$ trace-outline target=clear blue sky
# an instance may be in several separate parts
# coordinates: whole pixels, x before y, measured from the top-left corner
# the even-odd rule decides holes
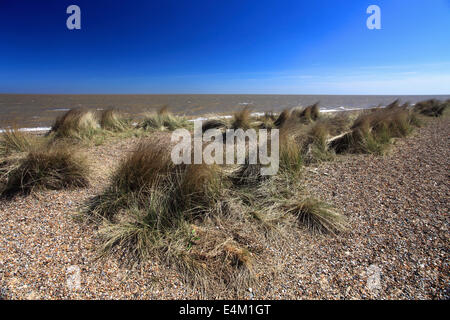
[[[179,0],[142,1],[84,0],[0,0],[0,93],[263,93],[286,94],[450,94],[450,0],[392,0],[348,1],[336,0],[310,1],[222,0],[189,1]],[[81,30],[68,30],[66,26],[66,7],[76,3],[81,9]],[[381,7],[381,30],[370,30],[366,28],[367,8],[371,3]]]

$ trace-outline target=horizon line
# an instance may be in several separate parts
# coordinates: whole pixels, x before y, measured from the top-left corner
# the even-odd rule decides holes
[[[405,94],[400,93],[394,94],[342,94],[316,93],[312,94],[302,93],[34,93],[0,92],[0,95],[119,95],[183,95],[261,95],[259,96],[268,95],[281,95],[285,96],[289,95],[306,96],[450,96],[450,93],[442,94],[444,93],[427,93]]]

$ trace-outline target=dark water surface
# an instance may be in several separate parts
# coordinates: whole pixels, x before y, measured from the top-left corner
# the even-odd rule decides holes
[[[26,127],[30,128],[50,126],[56,117],[71,108],[80,107],[95,109],[104,109],[110,107],[118,108],[131,115],[136,116],[143,112],[157,109],[164,105],[168,105],[170,110],[176,113],[188,115],[201,115],[211,113],[229,113],[247,105],[254,111],[276,111],[301,105],[305,106],[319,101],[322,109],[335,109],[340,107],[351,108],[365,108],[380,105],[385,105],[398,98],[403,102],[415,103],[422,100],[433,98],[444,100],[449,99],[450,95],[442,96],[411,96],[337,95],[185,95],[54,95],[26,95],[0,94],[0,129],[14,124],[20,127]]]

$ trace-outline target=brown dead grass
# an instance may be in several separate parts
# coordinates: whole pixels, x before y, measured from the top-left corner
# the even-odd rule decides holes
[[[118,110],[111,108],[104,110],[100,113],[100,127],[103,129],[118,132],[124,131],[129,128],[128,127],[127,123],[124,118],[123,114]]]
[[[303,109],[294,109],[291,114],[291,116],[299,119],[304,122],[309,122],[314,121],[318,119],[320,115],[319,102],[316,103],[307,107]]]
[[[1,133],[0,138],[0,156],[6,156],[11,154],[15,152],[26,152],[31,150],[33,145],[37,142],[32,136],[19,130],[16,126],[12,128],[6,129]]]
[[[96,117],[93,111],[87,109],[79,108],[69,110],[63,115],[57,118],[55,122],[52,127],[51,131],[56,137],[63,138],[77,138],[75,139],[91,138],[98,130],[100,126]]]
[[[369,153],[382,154],[386,149],[392,138],[400,138],[408,135],[418,123],[414,113],[409,110],[407,105],[399,106],[397,101],[395,101],[386,108],[376,108],[364,112],[355,120],[348,133],[340,138],[333,141],[331,147],[338,153],[348,152],[355,153]]]
[[[58,190],[70,188],[86,187],[89,186],[89,169],[86,158],[78,152],[71,148],[66,146],[58,145],[45,150],[32,150],[24,157],[16,159],[14,165],[14,169],[9,171],[7,175],[7,179],[1,192],[2,195],[11,195],[20,192],[29,193],[37,189],[45,189]]]
[[[234,119],[231,126],[234,129],[241,129],[246,130],[250,128],[251,128],[250,118],[251,114],[251,112],[250,108],[246,107],[239,111],[234,113]]]
[[[327,204],[316,199],[312,198],[307,198],[305,199],[302,198],[298,199],[294,199],[288,200],[285,209],[287,213],[296,216],[300,224],[301,224],[310,230],[314,233],[335,233],[345,231],[347,228],[347,223],[345,217],[338,213],[337,211]]]
[[[435,117],[439,117],[443,115],[445,111],[450,105],[450,101],[442,102],[440,101],[435,99],[431,99],[431,100],[424,101],[417,103],[414,107],[414,111],[418,113],[426,116]]]

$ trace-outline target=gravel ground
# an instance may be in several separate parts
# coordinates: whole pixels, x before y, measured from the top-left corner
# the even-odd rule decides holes
[[[340,236],[312,235],[307,230],[298,230],[283,247],[268,248],[266,254],[274,265],[274,271],[260,275],[248,294],[238,298],[276,299],[448,299],[450,295],[448,258],[449,248],[449,158],[450,127],[448,118],[433,121],[432,125],[419,129],[413,136],[397,141],[390,155],[379,157],[364,155],[339,157],[336,161],[308,168],[304,177],[307,190],[315,196],[332,203],[349,218],[351,229]],[[85,190],[40,192],[33,196],[17,196],[12,200],[0,200],[0,297],[6,299],[177,299],[200,298],[199,292],[183,284],[180,275],[166,266],[150,261],[141,267],[132,269],[121,267],[114,258],[98,260],[96,249],[98,242],[94,227],[81,224],[73,219],[73,212],[87,199],[101,191],[107,183],[107,177],[125,151],[131,150],[137,140],[130,138],[117,143],[90,148],[88,154],[93,166],[93,185]],[[79,270],[80,287],[74,281]]]

